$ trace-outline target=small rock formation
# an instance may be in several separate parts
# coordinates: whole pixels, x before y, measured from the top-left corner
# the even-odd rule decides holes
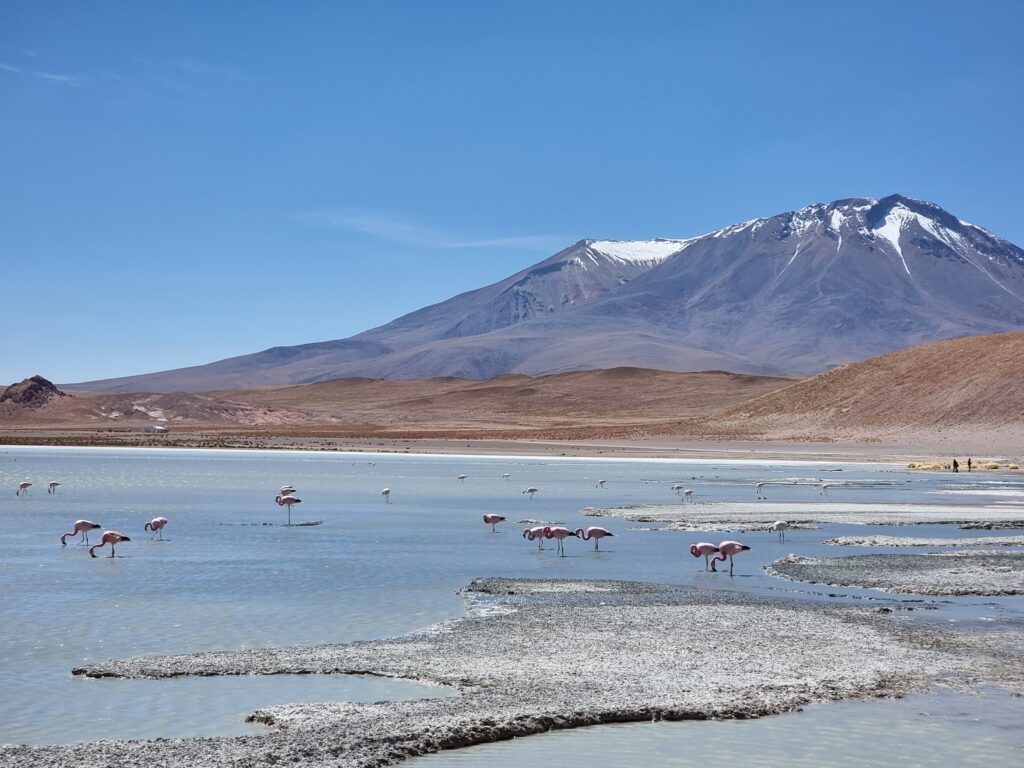
[[[21,405],[34,408],[39,408],[46,405],[56,398],[68,397],[66,393],[60,390],[50,381],[40,376],[36,375],[6,388],[0,396],[0,403],[9,402],[15,405]]]

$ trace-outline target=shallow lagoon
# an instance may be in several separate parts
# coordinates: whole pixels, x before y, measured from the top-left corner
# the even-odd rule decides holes
[[[694,489],[697,502],[753,499],[755,481],[801,477],[808,485],[771,486],[771,501],[821,501],[815,479],[831,482],[830,502],[983,504],[1008,499],[1001,492],[1023,488],[1019,478],[907,472],[893,465],[786,462],[563,459],[173,450],[6,448],[0,454],[0,517],[0,580],[5,592],[0,658],[0,742],[46,743],[113,738],[253,733],[241,717],[260,706],[293,701],[387,699],[444,693],[404,681],[312,678],[155,681],[90,681],[70,677],[69,670],[88,660],[210,649],[334,642],[401,634],[463,614],[463,603],[455,592],[478,575],[624,578],[827,600],[878,601],[879,606],[903,599],[877,591],[827,588],[781,581],[763,574],[761,566],[787,553],[839,555],[844,549],[820,544],[834,535],[913,531],[913,536],[986,536],[991,531],[962,531],[952,526],[826,526],[816,531],[791,531],[783,545],[769,532],[734,535],[754,548],[736,560],[736,576],[709,574],[686,552],[690,543],[709,534],[633,531],[625,521],[583,517],[584,507],[677,502],[670,486],[679,481]],[[915,617],[976,628],[1024,622],[1019,599],[966,598],[919,601]],[[564,560],[523,540],[514,521],[529,518],[608,527],[619,534],[595,554],[589,544],[570,539]],[[113,559],[89,559],[83,546],[59,546],[59,536],[77,518],[88,518],[133,537]],[[284,528],[285,511],[272,502],[279,486],[294,483],[303,502],[292,511],[294,520],[323,520],[319,526]],[[157,514],[169,518],[164,542],[151,541],[141,526]],[[479,518],[486,511],[509,517],[494,536]],[[27,499],[15,498],[13,490],[25,478],[35,483]],[[50,478],[63,482],[55,497],[45,493]],[[531,484],[541,489],[533,500],[520,492]],[[627,726],[617,726],[623,740],[633,743]],[[390,505],[379,494],[383,487],[392,488]]]

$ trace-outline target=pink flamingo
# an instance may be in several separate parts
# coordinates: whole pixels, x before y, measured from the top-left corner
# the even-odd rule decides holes
[[[100,544],[94,545],[89,548],[89,553],[91,557],[96,557],[94,550],[102,547],[109,543],[111,546],[111,553],[110,558],[115,557],[115,545],[122,542],[128,542],[132,540],[129,537],[115,531],[105,531],[102,536]]]
[[[385,498],[386,504],[389,504],[390,488],[385,488],[381,491],[381,495]]]
[[[88,544],[88,531],[102,528],[102,526],[91,521],[85,520],[75,520],[72,531],[61,535],[61,542],[62,546],[66,546],[66,537],[71,536],[76,536],[80,534],[83,536],[83,542],[80,543]]]
[[[599,552],[599,542],[601,538],[606,537],[614,536],[614,534],[606,529],[601,527],[587,527],[586,532],[581,528],[576,528],[575,535],[585,541],[589,541],[591,538],[595,540],[594,550]]]
[[[694,493],[692,489],[683,489],[682,494],[684,500],[688,500],[693,503],[693,495]]]
[[[539,540],[538,549],[543,549],[545,526],[536,526],[534,527],[523,529],[523,537],[528,539],[530,541]]]
[[[301,499],[291,495],[281,495],[275,498],[279,506],[287,506],[288,512],[288,525],[291,526],[291,508],[294,504],[301,503]]]
[[[483,514],[483,523],[492,525],[492,533],[496,533],[496,524],[503,522],[506,518],[503,516],[496,514],[489,514]]]
[[[144,527],[144,530],[153,532],[155,538],[158,532],[160,540],[163,540],[162,535],[162,530],[167,523],[167,519],[162,517],[156,517],[146,523]]]
[[[728,557],[730,564],[730,575],[733,575],[733,556],[742,551],[749,551],[750,547],[734,541],[723,541],[718,546],[719,552],[718,556],[711,558],[710,562],[712,572],[718,572],[715,566],[718,561],[724,562]]]
[[[791,527],[787,521],[776,521],[769,527],[769,531],[778,533],[780,542],[785,542],[785,530]]]
[[[557,553],[564,558],[564,546],[563,542],[565,538],[572,537],[578,537],[578,533],[571,530],[563,526],[550,526],[543,529],[543,536],[549,539],[553,538],[557,540]]]
[[[16,492],[16,496],[20,496],[23,492],[27,497],[29,487],[32,487],[32,482],[24,481],[19,483],[18,489]]]
[[[62,484],[58,481],[50,481],[48,484],[48,494],[56,494],[57,488]]]
[[[719,547],[713,544],[705,542],[701,542],[696,544],[691,545],[690,550],[691,554],[696,558],[703,556],[705,559],[705,570],[709,570],[709,557],[715,554],[719,551]]]

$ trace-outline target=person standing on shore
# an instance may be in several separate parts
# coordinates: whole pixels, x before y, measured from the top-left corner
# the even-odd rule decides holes
[[[968,472],[972,472],[972,459],[970,456],[967,460],[967,466]]]
[[[952,470],[955,474],[959,472],[959,465],[958,460],[954,458],[952,462]]]

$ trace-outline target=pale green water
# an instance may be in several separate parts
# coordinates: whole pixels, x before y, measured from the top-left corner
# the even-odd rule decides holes
[[[624,521],[583,517],[584,507],[675,502],[670,484],[685,481],[701,501],[752,500],[755,481],[796,476],[884,484],[831,491],[836,501],[984,503],[984,496],[957,497],[949,475],[909,474],[894,466],[799,463],[624,461],[223,451],[2,448],[0,460],[0,742],[54,743],[98,739],[258,733],[243,717],[261,706],[302,701],[388,699],[440,695],[438,689],[401,681],[300,677],[126,681],[77,679],[69,671],[86,661],[148,654],[334,642],[398,635],[463,614],[457,590],[478,576],[627,579],[830,600],[829,593],[882,604],[900,598],[862,590],[824,590],[768,577],[760,567],[787,553],[842,555],[821,541],[837,534],[910,532],[922,536],[992,535],[931,525],[904,529],[831,526],[819,531],[791,531],[784,545],[766,531],[741,536],[754,549],[736,561],[736,578],[709,573],[687,553],[692,534],[636,532]],[[514,521],[528,517],[611,528],[617,535],[594,554],[589,544],[570,539],[564,559],[523,540]],[[925,619],[972,627],[1001,622],[1021,625],[1021,600],[964,599],[940,601]],[[59,535],[80,517],[132,536],[113,559],[89,559],[84,547],[59,545]],[[286,514],[272,499],[284,483],[295,484],[304,503],[294,509],[295,520],[323,520],[319,527],[281,528]],[[815,485],[773,490],[773,499],[820,501]],[[142,524],[158,514],[169,519],[164,542],[151,541]],[[485,511],[508,517],[495,535],[480,520]],[[629,727],[587,730],[622,734],[623,750],[637,747]],[[27,499],[14,496],[21,479],[35,483]],[[992,699],[989,720],[1013,702]],[[642,743],[658,743],[660,727],[643,733]],[[1020,479],[1007,478],[993,490],[1013,490]],[[51,478],[64,483],[53,497],[45,492]],[[532,501],[520,491],[529,485],[542,489]],[[379,490],[391,487],[391,504],[385,504]]]
[[[810,707],[802,712],[755,720],[699,721],[625,724],[561,731],[425,756],[406,763],[411,768],[508,768],[544,765],[562,768],[655,768],[702,768],[709,765],[726,765],[736,768],[763,766],[858,768],[862,766],[901,768],[954,768],[960,766],[1024,766],[1024,701],[994,690],[979,695],[947,694],[911,697],[901,700],[838,702]]]

